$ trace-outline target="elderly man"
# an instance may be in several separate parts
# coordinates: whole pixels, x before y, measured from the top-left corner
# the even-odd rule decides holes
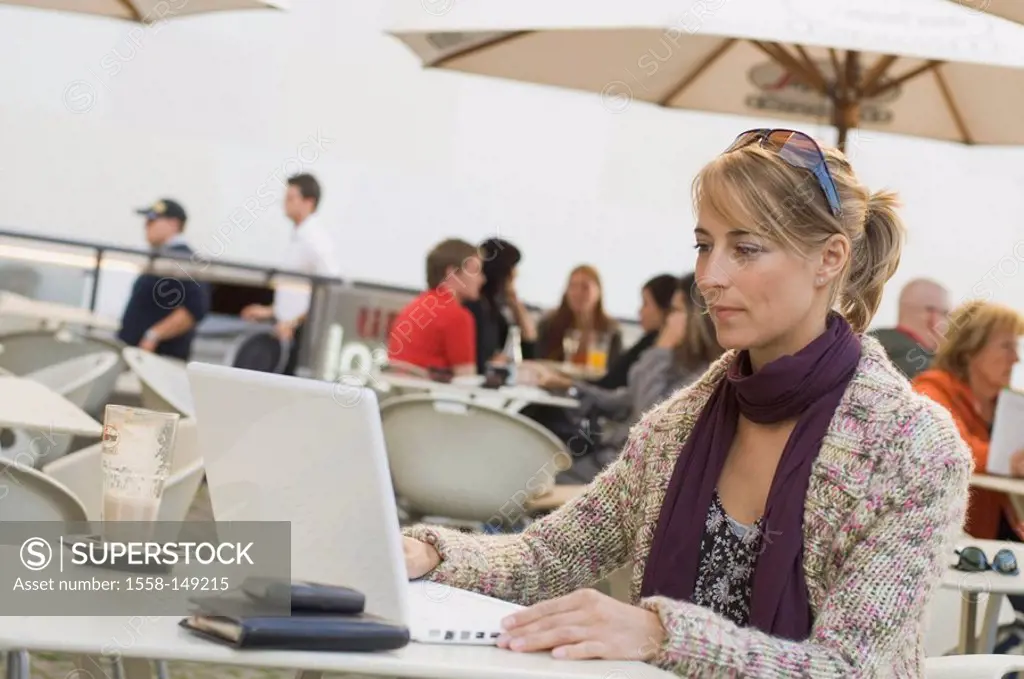
[[[881,342],[891,361],[911,379],[928,367],[935,351],[942,339],[945,329],[945,323],[950,310],[950,295],[945,287],[930,279],[919,278],[909,281],[901,291],[899,301],[898,323],[895,328],[878,329],[871,333]]]

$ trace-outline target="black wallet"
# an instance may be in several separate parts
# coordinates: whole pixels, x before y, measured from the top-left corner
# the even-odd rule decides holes
[[[265,649],[352,652],[370,652],[400,649],[409,643],[409,629],[369,616],[361,614],[341,616],[239,617],[197,615],[184,618],[178,625],[203,638],[239,649]]]
[[[287,608],[290,602],[291,613],[314,612],[341,614],[358,614],[364,611],[365,597],[361,592],[347,587],[304,582],[290,582],[261,578],[247,578],[241,585],[242,592],[256,602],[265,602],[271,605]]]

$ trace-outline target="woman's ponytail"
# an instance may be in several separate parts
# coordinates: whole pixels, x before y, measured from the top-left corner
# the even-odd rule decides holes
[[[865,332],[880,304],[884,286],[896,271],[900,261],[906,229],[896,210],[900,205],[897,195],[890,191],[880,191],[870,195],[867,204],[867,210],[862,237],[854,242],[849,273],[840,298],[840,310],[855,332]]]

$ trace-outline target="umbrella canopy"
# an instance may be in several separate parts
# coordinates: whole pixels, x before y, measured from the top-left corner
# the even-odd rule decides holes
[[[1014,22],[1024,24],[1024,3],[1019,0],[951,0],[972,10],[985,12]]]
[[[289,0],[0,0],[0,4],[16,5],[41,9],[63,11],[96,15],[127,20],[140,23],[154,23],[164,19],[216,11],[250,9],[287,9]]]
[[[865,50],[849,39],[831,44],[823,32],[796,43],[789,35],[729,35],[713,25],[701,25],[697,31],[680,24],[613,26],[544,26],[535,20],[520,30],[466,29],[444,26],[447,19],[434,17],[430,24],[443,30],[398,30],[391,32],[418,56],[425,66],[599,93],[607,109],[622,110],[635,100],[664,107],[773,118],[802,123],[832,122],[837,128],[841,148],[851,127],[972,144],[1024,144],[1024,127],[1018,123],[1024,107],[1024,69],[963,61],[950,61],[941,54],[888,52],[876,46],[895,43],[875,40],[876,50]]]

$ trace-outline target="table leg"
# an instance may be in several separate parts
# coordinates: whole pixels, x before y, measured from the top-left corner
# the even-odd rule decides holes
[[[28,652],[24,650],[13,650],[6,652],[6,675],[7,679],[30,679],[30,657]]]
[[[976,635],[976,621],[979,598],[977,592],[963,592],[959,647],[958,653],[963,655],[976,653],[977,640]]]
[[[75,679],[107,679],[113,676],[114,670],[113,664],[110,659],[100,656],[80,655],[76,655],[74,659],[76,670],[69,677]],[[104,668],[105,665],[109,670]]]
[[[999,616],[1004,598],[1004,594],[989,593],[984,616],[982,632],[978,646],[977,652],[983,654],[992,654],[995,647],[996,639],[998,630]]]

